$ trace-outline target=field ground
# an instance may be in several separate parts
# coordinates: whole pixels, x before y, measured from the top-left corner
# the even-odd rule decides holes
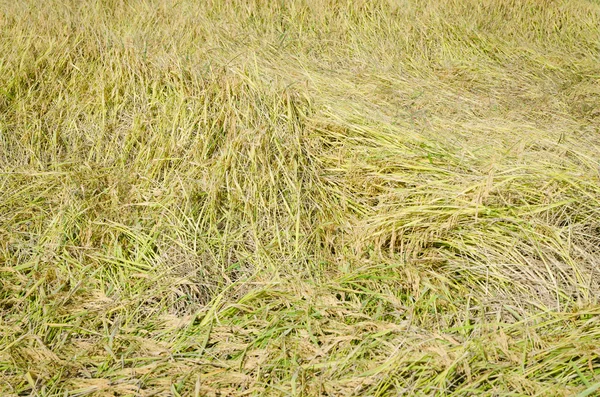
[[[600,6],[597,1],[476,0],[361,0],[51,1],[0,1],[0,395],[5,396],[369,396],[592,396],[600,393]]]

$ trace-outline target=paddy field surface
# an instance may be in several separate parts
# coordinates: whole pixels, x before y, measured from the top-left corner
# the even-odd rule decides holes
[[[581,0],[410,0],[343,0],[17,1],[0,0],[0,396],[595,396],[600,391],[600,2]]]

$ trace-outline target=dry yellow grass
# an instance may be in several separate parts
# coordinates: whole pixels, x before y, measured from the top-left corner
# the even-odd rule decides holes
[[[292,0],[130,1],[0,1],[0,394],[4,396],[400,396],[593,396],[600,392],[600,5],[593,1]]]

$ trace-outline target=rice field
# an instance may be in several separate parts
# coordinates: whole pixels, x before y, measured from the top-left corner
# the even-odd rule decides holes
[[[93,396],[600,396],[600,2],[588,0],[203,0],[46,0],[0,1],[0,396]]]

